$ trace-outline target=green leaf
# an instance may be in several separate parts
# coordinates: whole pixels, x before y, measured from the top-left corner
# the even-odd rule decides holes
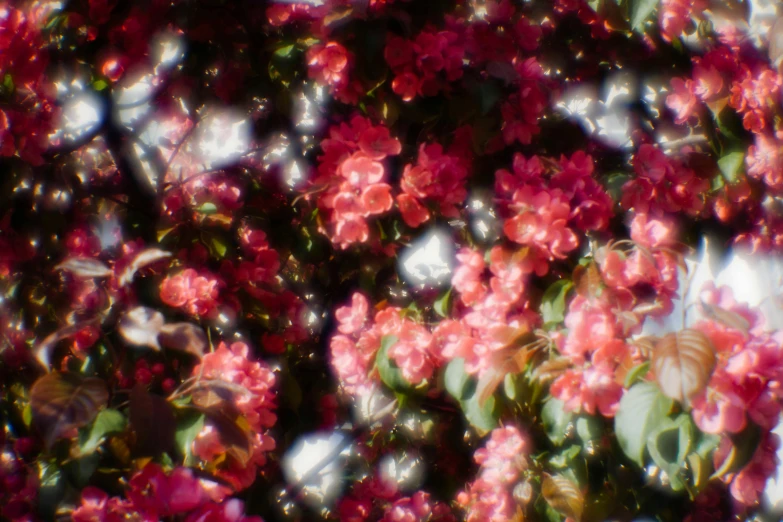
[[[632,368],[626,375],[624,382],[624,386],[627,390],[634,384],[638,381],[641,381],[648,372],[650,364],[649,361],[646,361]]]
[[[541,310],[542,317],[545,325],[557,324],[563,322],[566,304],[566,295],[573,286],[572,281],[565,279],[561,279],[550,285],[542,297]]]
[[[226,254],[227,250],[227,245],[216,236],[213,236],[210,241],[211,250],[216,256],[220,258],[224,258]]]
[[[658,0],[630,0],[630,24],[633,30],[637,30],[650,16],[658,4]]]
[[[667,416],[674,402],[662,394],[656,385],[649,383],[637,383],[622,397],[615,419],[615,431],[619,444],[626,455],[640,466],[644,466],[644,453],[649,435],[654,431]]]
[[[761,439],[761,429],[753,423],[749,423],[747,427],[742,432],[730,435],[731,443],[731,449],[718,470],[715,471],[711,478],[719,478],[727,474],[735,472],[743,468],[750,460],[758,446]]]
[[[198,434],[203,428],[205,420],[205,415],[199,411],[193,410],[187,410],[177,421],[175,436],[176,445],[184,457],[184,465],[192,465],[193,462],[192,447],[193,442]]]
[[[99,80],[94,81],[92,85],[94,90],[98,91],[102,91],[108,87],[108,82],[102,79],[97,79]]]
[[[557,399],[551,398],[544,404],[541,414],[542,421],[548,437],[555,445],[560,445],[564,442],[568,435],[568,427],[572,420],[573,416],[571,412],[564,411],[564,402]]]
[[[39,470],[40,484],[36,501],[38,513],[44,520],[55,520],[55,515],[58,507],[65,493],[66,481],[60,468],[55,463],[39,462]]]
[[[572,444],[549,459],[548,463],[553,467],[560,469],[569,467],[571,461],[581,454],[581,446],[577,444]]]
[[[477,389],[469,398],[461,402],[461,406],[468,422],[480,431],[487,432],[497,427],[498,415],[495,409],[496,402],[493,396],[489,397],[481,406],[479,403],[479,394]]]
[[[13,92],[15,87],[14,83],[13,78],[8,72],[3,78],[3,82],[2,84],[3,90],[9,93]]]
[[[436,300],[433,306],[434,311],[440,316],[445,318],[449,316],[450,306],[450,299],[452,291],[452,288],[449,288],[443,295]]]
[[[215,204],[211,202],[205,202],[196,209],[199,213],[207,215],[211,215],[217,213],[217,208]]]
[[[735,182],[737,178],[737,174],[742,170],[744,164],[745,156],[745,152],[731,152],[726,154],[718,160],[718,165],[722,174],[726,181],[731,182]]]
[[[456,400],[460,401],[465,398],[468,385],[470,381],[470,375],[465,372],[463,358],[455,358],[450,361],[446,367],[444,375],[444,384],[446,389]]]
[[[513,401],[516,400],[517,393],[516,378],[516,374],[509,373],[505,375],[503,384],[504,388],[504,392],[507,398]]]
[[[83,431],[84,437],[80,436],[79,450],[81,455],[86,455],[94,453],[106,435],[121,432],[125,430],[127,423],[125,416],[115,409],[105,409],[98,414],[89,431]]]
[[[89,485],[90,480],[97,469],[100,463],[102,457],[100,453],[94,452],[94,453],[78,458],[69,461],[63,465],[63,469],[76,487],[83,488]]]
[[[287,58],[291,55],[295,48],[295,44],[291,44],[279,48],[275,50],[274,55],[279,58]]]
[[[396,336],[383,336],[381,343],[381,347],[376,356],[376,365],[383,383],[391,389],[397,391],[405,391],[410,389],[410,384],[404,377],[401,371],[391,359],[388,354],[389,349],[399,340]]]
[[[577,435],[584,444],[599,440],[602,434],[602,423],[596,416],[586,415],[585,414],[577,416],[575,424]]]
[[[691,449],[693,441],[693,428],[689,414],[682,413],[674,420],[667,418],[648,436],[647,448],[653,461],[662,470],[668,474],[672,489],[676,491],[685,488],[681,476],[686,458]]]

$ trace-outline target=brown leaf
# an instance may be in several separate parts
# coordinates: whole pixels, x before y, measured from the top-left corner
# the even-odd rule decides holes
[[[39,361],[48,372],[51,365],[51,355],[57,343],[78,333],[86,327],[98,324],[98,319],[90,319],[90,320],[78,322],[61,328],[55,331],[34,347],[32,351],[35,359]]]
[[[55,268],[59,270],[65,270],[80,278],[99,278],[111,276],[113,272],[106,264],[99,260],[93,258],[83,257],[71,257],[58,264]]]
[[[563,475],[550,475],[544,472],[542,484],[542,494],[549,505],[558,512],[578,522],[581,518],[584,506],[584,497],[582,493],[574,483]]]
[[[123,270],[118,279],[119,286],[124,286],[131,282],[137,271],[144,267],[160,260],[171,256],[171,253],[165,251],[157,248],[147,248],[138,253],[124,270]]]
[[[252,439],[253,435],[248,422],[245,418],[235,410],[220,408],[200,408],[217,430],[222,444],[226,447],[228,455],[235,459],[242,467],[246,466],[252,456]]]
[[[194,386],[194,390],[191,395],[193,404],[202,408],[210,408],[220,406],[223,408],[232,407],[237,396],[253,396],[252,392],[243,386],[217,379],[205,379],[197,382]]]
[[[590,299],[599,296],[604,284],[596,262],[591,262],[585,266],[581,265],[577,266],[573,273],[572,278],[576,292],[581,295]]]
[[[751,326],[749,321],[744,317],[736,313],[717,306],[710,305],[702,301],[701,306],[706,316],[724,325],[742,332],[743,334],[748,335]]]
[[[716,363],[715,351],[709,339],[701,331],[686,329],[679,332],[668,334],[658,341],[652,355],[651,366],[663,394],[673,399],[687,404],[692,397],[706,388]]]
[[[160,347],[158,339],[161,330],[164,326],[165,320],[163,314],[151,308],[138,306],[125,313],[121,319],[118,326],[118,331],[125,341],[133,345],[142,346],[146,346],[159,351]]]
[[[174,446],[176,427],[176,422],[172,407],[163,397],[149,393],[144,385],[138,383],[130,393],[130,423],[136,435],[136,439],[133,447],[135,456],[154,456],[170,450]]]
[[[573,365],[570,359],[566,357],[558,357],[558,358],[547,360],[540,364],[533,373],[533,378],[543,383],[553,380]]]
[[[638,350],[640,355],[645,358],[650,358],[654,350],[656,343],[660,340],[654,336],[644,336],[631,341],[630,345]]]
[[[51,448],[55,440],[68,435],[70,431],[85,426],[93,420],[101,409],[108,404],[109,393],[103,380],[95,378],[84,378],[77,374],[57,372],[43,376],[33,384],[30,394],[30,401],[33,424],[43,433],[46,449]]]
[[[208,346],[208,340],[203,330],[199,327],[191,323],[183,322],[163,325],[160,330],[159,341],[164,347],[193,354],[201,360]]]

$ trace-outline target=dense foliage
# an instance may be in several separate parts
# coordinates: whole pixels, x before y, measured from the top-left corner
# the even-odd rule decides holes
[[[728,0],[137,0],[0,1],[0,519],[21,520],[246,522],[260,520],[457,521],[745,520],[760,512],[764,485],[776,469],[783,377],[782,274],[774,255],[783,249],[783,23],[772,2]],[[765,300],[742,299],[744,288],[763,267]],[[722,252],[751,268],[720,278]]]

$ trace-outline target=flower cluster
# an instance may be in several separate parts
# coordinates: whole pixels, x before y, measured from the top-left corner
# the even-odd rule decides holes
[[[208,317],[214,316],[217,311],[219,294],[223,283],[219,278],[207,272],[200,272],[190,267],[174,275],[167,276],[160,284],[160,298],[163,303],[174,308],[180,308],[187,313],[195,316]]]
[[[391,34],[387,35],[384,56],[394,75],[392,90],[404,100],[408,102],[419,96],[434,96],[443,91],[448,91],[449,83],[460,79],[463,74],[463,58],[466,52],[464,41],[459,33],[449,29],[438,31],[433,28],[427,28],[412,39],[407,39]]]
[[[515,520],[518,507],[512,494],[515,487],[528,465],[527,456],[531,450],[529,442],[519,429],[513,425],[493,430],[485,446],[474,453],[475,462],[481,466],[476,480],[470,483],[466,489],[458,494],[457,502],[465,511],[465,520],[472,522],[489,520],[501,522]]]
[[[467,195],[465,184],[468,174],[472,157],[471,150],[471,133],[468,126],[458,133],[448,152],[444,152],[443,147],[437,143],[420,145],[416,165],[408,164],[404,168],[400,184],[402,191],[396,199],[405,223],[415,228],[430,219],[430,211],[421,203],[428,202],[437,205],[440,214],[446,217],[454,218],[459,216],[458,206],[463,203]]]
[[[222,342],[214,352],[204,356],[202,363],[193,369],[193,375],[205,379],[213,379],[227,384],[234,395],[231,405],[243,418],[245,436],[250,439],[249,454],[235,451],[220,435],[220,422],[225,422],[222,416],[231,414],[224,411],[206,422],[193,443],[193,454],[204,461],[213,462],[220,457],[230,456],[218,472],[218,476],[227,481],[238,491],[249,487],[255,479],[258,468],[266,463],[266,454],[275,449],[275,442],[268,430],[276,423],[276,400],[274,391],[275,375],[264,363],[249,361],[250,349],[246,343],[236,342],[228,346]]]
[[[322,188],[318,198],[319,207],[328,212],[330,227],[329,235],[333,243],[343,248],[368,241],[371,233],[366,219],[389,211],[393,205],[392,188],[386,181],[386,168],[382,160],[400,153],[402,144],[392,136],[384,125],[372,125],[369,119],[356,115],[349,122],[334,126],[330,130],[329,137],[321,143],[323,153],[319,158],[318,175],[313,184]]]
[[[212,500],[210,496],[210,486],[194,476],[192,469],[179,467],[166,474],[159,465],[151,463],[131,478],[126,497],[111,497],[102,490],[91,486],[84,489],[81,495],[81,504],[72,512],[72,519],[77,522],[107,521],[111,522],[133,518],[144,520],[161,520],[161,517],[178,517],[188,522],[197,522],[207,520],[218,522],[262,522],[261,517],[244,515],[243,501],[236,499]]]

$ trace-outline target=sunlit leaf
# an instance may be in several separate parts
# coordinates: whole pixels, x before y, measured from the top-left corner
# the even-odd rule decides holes
[[[632,29],[638,30],[643,23],[648,19],[659,2],[659,0],[629,0],[629,4],[630,24]]]
[[[124,286],[130,283],[133,279],[136,273],[142,268],[163,259],[170,257],[171,253],[165,251],[157,248],[146,248],[138,253],[121,273],[118,279],[118,283],[120,286]]]
[[[481,432],[487,432],[497,427],[498,418],[498,414],[495,407],[496,403],[494,397],[490,397],[482,404],[479,403],[478,393],[476,391],[460,403],[467,421]]]
[[[54,268],[69,272],[76,276],[83,278],[101,278],[110,276],[114,273],[106,264],[99,260],[93,258],[81,257],[69,257]]]
[[[719,478],[744,468],[753,456],[761,440],[762,430],[756,425],[748,422],[748,426],[741,432],[737,434],[732,434],[728,436],[731,443],[730,450],[718,468],[713,474],[711,478]]]
[[[133,448],[134,456],[154,456],[170,450],[174,445],[176,425],[173,409],[165,398],[148,392],[145,386],[139,383],[132,390],[130,396],[130,424],[134,431],[136,438]]]
[[[708,383],[716,362],[715,350],[710,341],[701,331],[686,329],[679,332],[666,335],[657,343],[652,355],[651,366],[662,391],[666,396],[681,402],[688,402],[692,397],[705,389]]]
[[[444,384],[447,391],[458,401],[463,399],[467,390],[470,379],[470,375],[465,372],[463,358],[454,358],[447,365],[444,374]]]
[[[544,472],[541,491],[543,496],[549,505],[553,507],[556,511],[579,522],[582,516],[584,504],[584,496],[577,486],[570,480],[562,475],[550,475]]]
[[[562,279],[555,282],[546,290],[542,298],[541,307],[541,313],[544,324],[549,325],[560,323],[564,321],[566,305],[566,297],[571,288],[574,286],[572,282],[566,279]]]
[[[642,363],[633,367],[625,376],[623,384],[626,389],[628,389],[632,386],[638,381],[642,381],[644,377],[649,371],[650,364],[648,360]]]
[[[376,356],[376,366],[383,383],[391,389],[397,391],[404,391],[410,389],[410,384],[404,377],[401,371],[390,357],[388,353],[389,349],[394,346],[398,340],[396,336],[383,336],[381,343],[381,347]]]
[[[193,458],[192,451],[192,445],[195,439],[202,429],[205,422],[205,417],[204,413],[193,410],[187,410],[178,418],[176,426],[175,439],[177,447],[184,457],[185,461],[184,464],[188,466]]]
[[[452,290],[450,287],[445,293],[434,302],[433,309],[438,315],[445,318],[449,316],[450,305],[450,301]]]
[[[79,451],[81,455],[86,455],[95,452],[106,435],[121,432],[125,429],[127,424],[125,416],[115,409],[104,409],[98,414],[89,430],[85,432],[85,436],[80,438]]]
[[[732,183],[736,181],[738,173],[742,170],[745,160],[745,152],[732,152],[725,155],[718,160],[718,165],[723,176],[726,181]]]
[[[70,435],[72,431],[90,423],[108,402],[109,393],[103,380],[95,378],[85,378],[76,374],[56,372],[44,376],[33,384],[30,394],[32,422],[43,435],[45,446],[49,449],[58,438]]]
[[[619,444],[625,454],[640,466],[644,465],[643,459],[648,437],[660,424],[667,416],[672,406],[672,401],[661,393],[655,384],[643,382],[635,385],[622,397],[614,421],[615,432]]]
[[[578,294],[591,300],[596,297],[600,296],[603,289],[604,284],[597,265],[594,261],[590,261],[583,265],[579,265],[575,268],[572,276],[574,288]]]
[[[160,329],[159,341],[163,347],[185,352],[194,355],[201,359],[209,346],[207,337],[202,328],[194,324],[185,322],[164,324]]]
[[[569,426],[573,418],[573,413],[565,411],[563,401],[551,398],[545,402],[541,412],[541,419],[547,435],[552,442],[557,445],[560,445],[567,439]]]
[[[163,314],[151,308],[138,306],[125,313],[120,320],[118,326],[118,332],[124,340],[133,345],[150,347],[156,350],[160,350],[158,336],[165,323],[165,319]]]

